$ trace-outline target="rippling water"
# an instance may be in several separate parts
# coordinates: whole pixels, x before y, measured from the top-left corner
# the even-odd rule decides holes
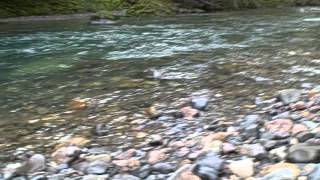
[[[143,19],[128,19],[111,26],[91,26],[86,22],[36,22],[20,24],[0,24],[0,160],[7,160],[16,148],[23,147],[45,151],[58,139],[66,135],[81,134],[85,136],[91,136],[92,127],[98,123],[105,123],[110,132],[106,137],[92,137],[93,145],[105,146],[111,150],[125,148],[131,145],[140,145],[144,140],[135,138],[136,132],[143,131],[149,133],[164,133],[178,129],[181,137],[188,131],[197,132],[213,119],[231,121],[251,110],[248,108],[260,99],[266,99],[280,88],[299,87],[309,88],[320,82],[320,30],[319,11],[299,11],[295,9],[277,11],[254,11],[197,15]],[[212,98],[210,113],[195,122],[181,122],[171,118],[156,120],[148,120],[143,114],[143,108],[155,103],[167,110],[178,107],[180,102],[193,95],[204,95]],[[65,106],[72,98],[89,98],[90,107],[81,111],[72,111]],[[162,80],[150,79],[147,72],[151,69],[156,69],[162,72]]]

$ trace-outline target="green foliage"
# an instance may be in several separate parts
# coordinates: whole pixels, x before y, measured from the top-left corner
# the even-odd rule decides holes
[[[174,7],[175,7],[171,1],[169,0],[137,0],[137,1],[134,5],[130,7],[128,12],[129,14],[137,16],[138,15],[146,15],[150,14],[161,15],[170,14],[174,11]]]

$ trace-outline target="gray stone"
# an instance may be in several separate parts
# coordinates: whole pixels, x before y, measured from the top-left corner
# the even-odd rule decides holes
[[[118,174],[114,176],[111,180],[139,180],[141,179],[137,177],[132,175],[124,174]]]
[[[156,163],[158,164],[154,164],[152,167],[152,170],[158,172],[162,173],[163,174],[167,174],[174,171],[175,169],[175,168],[172,164],[168,163]]]
[[[45,170],[46,168],[46,159],[43,155],[39,154],[34,154],[34,155],[30,157],[27,161],[27,162],[26,166],[28,167],[28,171],[29,173],[33,173]]]
[[[246,144],[248,145],[244,145],[243,148],[245,150],[246,154],[250,156],[251,157],[258,158],[256,159],[261,159],[266,158],[267,154],[267,153],[264,147],[260,144]]]
[[[289,162],[296,163],[316,163],[320,162],[319,153],[320,147],[318,146],[312,146],[304,143],[300,143],[290,147],[288,153],[288,155],[287,159]]]
[[[194,97],[196,98],[192,98],[191,103],[193,108],[200,110],[206,110],[207,107],[209,102],[209,99],[205,97]]]
[[[89,174],[98,174],[96,175],[104,174],[106,171],[109,165],[107,162],[103,161],[96,160],[98,161],[95,161],[89,164],[87,170],[86,168],[86,173]]]
[[[215,180],[217,179],[221,169],[222,165],[222,163],[225,161],[219,157],[214,153],[212,152],[210,152],[208,153],[197,161],[194,168],[192,169],[193,173],[203,179],[211,180]]]
[[[284,104],[288,104],[296,102],[300,100],[301,96],[301,91],[296,89],[284,89],[286,90],[279,91],[279,95],[278,96],[279,98]]]
[[[109,179],[109,175],[107,174],[105,175],[89,175],[83,176],[82,180],[108,180]]]

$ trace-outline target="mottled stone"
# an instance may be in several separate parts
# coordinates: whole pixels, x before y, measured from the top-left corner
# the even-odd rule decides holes
[[[233,161],[228,165],[228,166],[231,172],[236,175],[242,178],[246,178],[252,176],[253,176],[254,172],[254,162],[250,159],[243,159],[245,160]]]

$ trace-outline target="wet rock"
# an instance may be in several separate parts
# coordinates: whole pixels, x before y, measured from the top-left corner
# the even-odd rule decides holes
[[[86,175],[82,177],[82,180],[108,180],[110,176],[107,174],[105,175]]]
[[[87,108],[88,106],[87,100],[85,99],[76,98],[72,100],[71,100],[68,104],[69,109],[76,110],[82,110]]]
[[[283,139],[284,138],[288,137],[290,135],[291,129],[293,126],[293,122],[291,120],[287,119],[277,119],[265,123],[265,127],[268,133],[269,133],[277,138]]]
[[[267,153],[264,147],[260,144],[246,144],[241,147],[241,153],[244,154],[249,155],[249,156],[260,160],[266,158],[267,154]]]
[[[284,89],[286,90],[282,90],[277,93],[279,93],[278,97],[280,101],[281,100],[284,104],[288,104],[296,102],[300,100],[301,96],[301,91],[296,89]]]
[[[181,109],[180,110],[181,114],[182,112],[182,117],[188,120],[192,120],[194,118],[199,116],[200,115],[197,109],[193,109],[192,107],[185,107]]]
[[[106,173],[107,169],[109,166],[107,162],[98,160],[96,161],[94,161],[89,164],[86,170],[86,173],[89,174],[93,174],[100,175]]]
[[[27,161],[25,166],[28,168],[28,173],[33,173],[45,170],[46,168],[46,159],[43,155],[39,154],[34,154],[34,155],[30,157]]]
[[[198,176],[202,179],[215,180],[217,179],[220,172],[220,170],[224,161],[214,153],[212,152],[210,152],[208,153],[196,162],[196,164],[192,171],[194,174]]]
[[[92,25],[108,25],[115,24],[115,22],[107,19],[100,19],[96,20],[93,20],[89,23]]]
[[[112,163],[120,167],[122,171],[132,171],[138,169],[140,166],[140,161],[138,160],[133,159],[130,159],[126,160],[116,160],[112,161]]]
[[[90,144],[90,140],[86,138],[82,137],[67,137],[63,138],[58,141],[58,145],[55,146],[55,150],[56,149],[63,147],[72,146],[83,147],[87,145],[89,142]]]
[[[320,153],[320,148],[317,146],[313,146],[303,143],[299,143],[301,144],[294,145],[290,147],[288,152],[288,156],[287,158],[289,162],[298,163],[314,163],[312,162],[318,163],[320,162],[319,151]]]
[[[151,135],[151,139],[149,143],[149,145],[154,146],[159,146],[163,144],[163,137],[159,135]]]
[[[194,97],[193,99],[192,97],[191,104],[192,108],[204,111],[204,109],[205,111],[207,107],[209,102],[209,99],[205,97]]]
[[[163,161],[168,158],[168,155],[166,154],[167,150],[166,149],[162,149],[160,150],[156,150],[149,152],[148,157],[148,163],[153,164]]]
[[[156,172],[162,173],[163,174],[167,174],[172,172],[176,169],[175,168],[172,164],[168,163],[156,163],[158,164],[154,164],[152,167],[152,170]]]
[[[233,161],[228,166],[232,173],[242,178],[245,178],[253,176],[254,172],[254,162],[250,159],[243,159],[245,160]]]
[[[152,107],[145,108],[145,110],[144,110],[146,115],[150,118],[153,119],[159,118],[161,116],[161,112],[157,110],[155,106],[150,106]]]
[[[141,179],[137,177],[132,175],[124,174],[119,174],[115,175],[115,176],[110,179],[112,180],[139,180]]]
[[[288,163],[277,163],[279,164],[270,165],[263,169],[262,174],[266,175],[261,179],[264,180],[277,180],[281,179],[290,180],[295,180],[300,174],[301,173],[299,168],[297,165]]]

